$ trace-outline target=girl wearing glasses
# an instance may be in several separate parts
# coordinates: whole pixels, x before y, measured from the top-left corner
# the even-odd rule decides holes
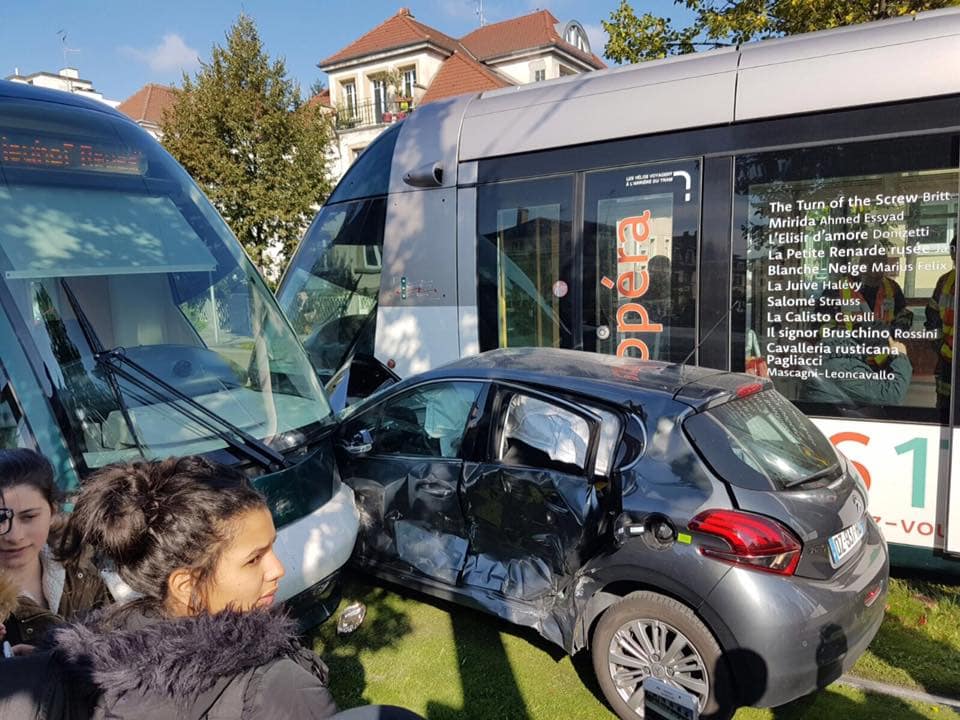
[[[52,538],[59,523],[60,498],[50,463],[35,451],[27,449],[0,450],[0,492],[3,498],[0,510],[0,571],[16,590],[18,601],[13,613],[0,619],[5,631],[5,637],[17,654],[29,651],[51,628],[82,613],[110,603],[112,598],[100,575],[86,554],[65,561],[54,551]]]

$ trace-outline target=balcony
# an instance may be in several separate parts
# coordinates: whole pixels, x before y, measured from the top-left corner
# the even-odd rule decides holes
[[[381,104],[371,100],[362,102],[353,107],[342,105],[336,109],[336,125],[338,130],[345,131],[360,129],[390,124],[403,119],[414,109],[415,101],[407,99],[394,99]]]

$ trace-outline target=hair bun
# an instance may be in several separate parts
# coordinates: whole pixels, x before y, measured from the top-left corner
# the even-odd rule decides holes
[[[135,561],[148,551],[151,538],[151,525],[156,522],[161,502],[151,476],[143,463],[133,463],[125,467],[126,472],[113,472],[94,478],[78,500],[74,513],[78,521],[84,524],[83,533],[99,551],[118,564],[127,564]]]

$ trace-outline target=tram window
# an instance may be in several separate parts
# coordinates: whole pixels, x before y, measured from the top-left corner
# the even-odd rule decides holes
[[[493,184],[481,187],[478,192],[478,261],[480,318],[479,331],[481,348],[538,346],[573,348],[573,254],[571,236],[573,179],[567,176],[542,180]]]
[[[584,245],[584,348],[598,352],[682,363],[695,346],[696,271],[699,216],[699,162],[684,161],[662,165],[632,166],[586,174]]]
[[[323,207],[309,228],[278,293],[278,300],[309,355],[314,366],[324,383],[336,372],[350,353],[373,355],[382,265],[381,257],[387,204],[383,197],[353,202],[330,204]]]
[[[340,182],[327,202],[335,203],[347,200],[387,194],[389,187],[390,170],[393,164],[393,155],[395,146],[402,124],[396,124],[385,131],[359,154],[345,176]]]
[[[769,374],[778,390],[813,414],[881,416],[945,422],[950,392],[950,361],[952,346],[954,263],[951,245],[957,242],[958,184],[956,137],[935,136],[829,146],[739,157],[736,164],[738,242],[746,260],[745,287],[746,310],[740,369]]]
[[[21,447],[31,446],[31,436],[24,416],[14,394],[12,387],[2,370],[0,370],[0,449],[7,449]]]

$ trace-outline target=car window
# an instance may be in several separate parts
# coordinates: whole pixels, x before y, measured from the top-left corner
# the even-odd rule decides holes
[[[831,443],[797,408],[775,390],[768,390],[726,403],[691,417],[683,424],[695,445],[714,470],[734,485],[752,489],[787,488],[834,467],[838,462]]]
[[[595,474],[601,476],[607,476],[612,468],[617,442],[620,436],[621,422],[617,415],[607,410],[591,406],[588,408],[602,419],[595,466]]]
[[[467,382],[434,383],[413,389],[383,403],[380,407],[378,424],[373,434],[373,452],[408,455],[417,455],[444,458],[454,458],[458,456],[465,427],[472,408],[482,387],[481,383]]]
[[[589,426],[584,418],[566,409],[543,400],[515,393],[508,402],[501,427],[499,446],[496,459],[504,464],[552,469],[580,474],[584,471],[589,440]],[[607,410],[590,406],[589,410],[601,418],[600,434],[595,465],[595,475],[606,476],[610,472],[622,423],[617,415]]]
[[[557,470],[573,473],[582,473],[585,467],[589,435],[589,426],[583,418],[560,407],[539,399],[521,394],[513,394],[508,401],[502,420],[496,459],[504,464]]]

